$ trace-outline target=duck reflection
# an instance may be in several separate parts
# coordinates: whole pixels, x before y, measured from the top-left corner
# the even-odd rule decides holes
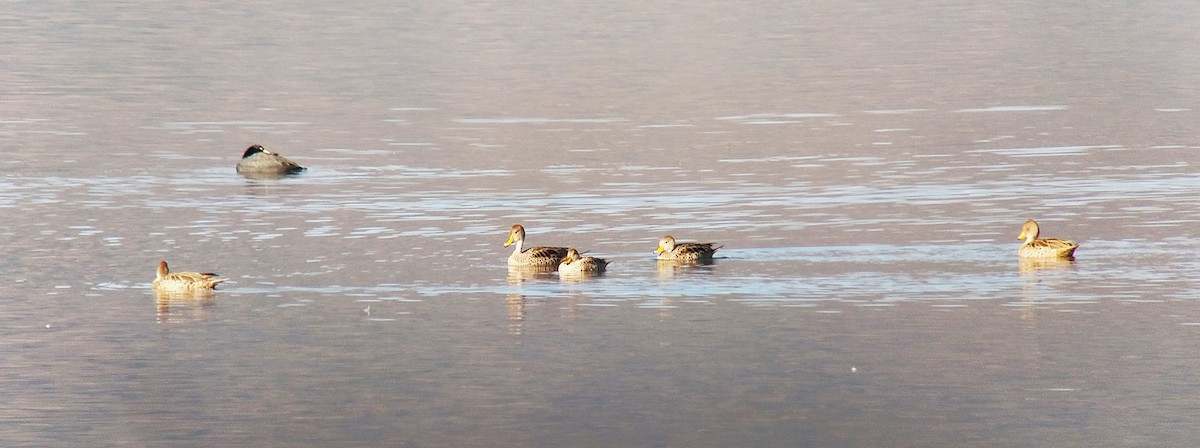
[[[1034,276],[1040,271],[1048,271],[1070,269],[1074,268],[1075,262],[1074,256],[1065,258],[1019,258],[1019,272],[1024,276]]]
[[[595,272],[573,272],[559,271],[559,280],[564,283],[586,283],[602,277],[605,275],[605,271]]]
[[[246,172],[242,173],[238,173],[245,178],[251,180],[277,180],[282,179],[286,177],[290,177],[290,174],[268,173],[253,173]]]
[[[156,302],[156,322],[162,324],[206,320],[215,302],[216,293],[212,290],[178,291],[166,291],[154,290]]]
[[[519,285],[532,280],[541,279],[550,279],[554,277],[554,273],[558,265],[550,266],[509,266],[508,268],[507,281],[509,285]]]
[[[294,186],[287,183],[270,182],[265,180],[269,180],[278,179],[272,175],[257,176],[255,175],[247,176],[243,175],[248,178],[244,183],[244,192],[246,196],[268,198],[278,196],[280,193],[293,190]]]
[[[515,266],[509,265],[506,280],[509,285],[516,286],[537,279],[548,279],[553,278],[556,266]],[[526,314],[527,300],[525,294],[514,294],[506,295],[506,308],[509,321],[508,328],[509,335],[519,336],[524,333],[524,322]]]
[[[524,322],[526,314],[526,299],[524,295],[520,294],[510,294],[506,296],[506,304],[508,319],[508,332],[510,335],[519,336],[524,333]]]
[[[1058,282],[1075,267],[1075,260],[1072,256],[1067,258],[1021,258],[1018,267],[1019,272],[1024,281],[1021,287],[1021,319],[1032,324],[1036,323],[1039,311],[1045,308],[1045,301],[1066,300],[1053,288]]]
[[[671,280],[678,276],[705,275],[711,274],[715,263],[711,258],[704,260],[679,261],[673,260],[657,260],[657,275],[660,280]]]

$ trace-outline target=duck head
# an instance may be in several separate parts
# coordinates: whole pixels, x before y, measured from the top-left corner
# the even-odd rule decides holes
[[[660,238],[658,246],[655,253],[669,252],[673,251],[676,245],[675,239],[671,236],[667,235]]]
[[[1040,233],[1040,229],[1038,223],[1030,218],[1023,226],[1021,232],[1017,238],[1019,239],[1023,239],[1029,242],[1037,239]]]
[[[515,243],[524,241],[525,235],[525,231],[522,225],[518,224],[514,224],[510,229],[509,235],[508,239],[504,245],[505,248]]]
[[[259,153],[274,154],[267,150],[263,146],[255,144],[247,148],[243,155],[243,158],[247,158]]]
[[[573,248],[569,248],[566,256],[561,262],[562,264],[566,264],[568,265],[572,263],[581,259],[579,252]]]

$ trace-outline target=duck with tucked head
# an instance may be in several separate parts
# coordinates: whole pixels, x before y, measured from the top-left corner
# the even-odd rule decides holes
[[[1018,251],[1018,256],[1022,258],[1073,258],[1073,254],[1079,245],[1072,241],[1050,238],[1039,238],[1040,230],[1038,223],[1030,218],[1023,226],[1018,239],[1025,239]]]
[[[567,254],[569,248],[563,247],[535,246],[524,250],[524,243],[526,235],[525,230],[521,224],[515,224],[510,228],[509,237],[504,246],[505,247],[515,244],[515,249],[508,259],[508,266],[537,267],[557,267]]]
[[[578,251],[573,248],[569,248],[566,256],[559,265],[558,269],[561,274],[574,274],[576,275],[601,273],[605,271],[609,262],[604,259],[590,256],[582,257]]]
[[[236,168],[238,173],[249,176],[281,176],[298,173],[307,169],[276,153],[266,150],[263,146],[255,144],[246,149]]]
[[[660,238],[659,244],[656,250],[658,260],[679,261],[689,262],[694,261],[707,261],[712,259],[716,251],[724,246],[713,246],[717,243],[677,243],[672,236],[668,235]]]
[[[217,285],[227,280],[223,278],[217,278],[217,274],[213,273],[185,272],[170,272],[166,260],[161,260],[158,265],[156,278],[152,283],[152,288],[157,291],[164,292],[183,292],[213,289]]]

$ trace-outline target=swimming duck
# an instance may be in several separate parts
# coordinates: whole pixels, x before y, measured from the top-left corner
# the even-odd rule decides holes
[[[523,249],[525,237],[525,229],[519,224],[515,224],[510,228],[509,237],[503,247],[507,247],[515,243],[516,247],[508,259],[508,266],[515,266],[556,267],[567,254],[569,248],[561,247],[536,246],[528,249]]]
[[[1025,239],[1018,251],[1019,257],[1028,258],[1070,258],[1078,247],[1077,243],[1065,240],[1049,238],[1039,239],[1040,229],[1038,223],[1030,218],[1023,226],[1018,239]]]
[[[711,260],[715,252],[723,246],[718,246],[714,247],[714,243],[676,243],[675,239],[671,236],[667,235],[660,238],[659,244],[656,250],[658,260],[688,261]]]
[[[268,151],[263,146],[255,144],[247,148],[236,167],[237,172],[246,175],[279,176],[303,172],[306,168],[278,154]]]
[[[157,291],[191,291],[212,289],[217,285],[227,280],[223,278],[216,278],[217,274],[213,273],[183,272],[170,273],[166,260],[161,260],[158,265],[156,278],[152,283],[152,288]]]
[[[579,252],[573,248],[569,248],[566,256],[560,263],[558,269],[561,274],[573,274],[600,273],[605,271],[609,262],[603,259],[590,256],[585,257],[581,257]]]

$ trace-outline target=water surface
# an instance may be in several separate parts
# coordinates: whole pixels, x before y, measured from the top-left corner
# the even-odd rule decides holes
[[[1194,57],[1196,5],[1053,5],[1009,0],[985,5],[907,3],[595,4],[282,5],[14,4],[0,21],[0,126],[3,274],[0,284],[1,443],[23,446],[1183,446],[1197,442],[1197,370],[1200,186],[1194,167],[1200,65]],[[533,244],[570,245],[613,261],[607,275],[579,280],[506,269],[505,231],[519,221]],[[159,258],[182,270],[216,270],[230,279],[215,295],[157,298],[148,288]],[[1020,224],[1038,218],[1045,235],[1083,241],[1075,262],[1020,263],[1015,256]],[[276,180],[244,179],[233,172],[238,155],[255,142],[311,167],[302,175]],[[659,235],[724,244],[711,266],[660,266],[652,257]]]

